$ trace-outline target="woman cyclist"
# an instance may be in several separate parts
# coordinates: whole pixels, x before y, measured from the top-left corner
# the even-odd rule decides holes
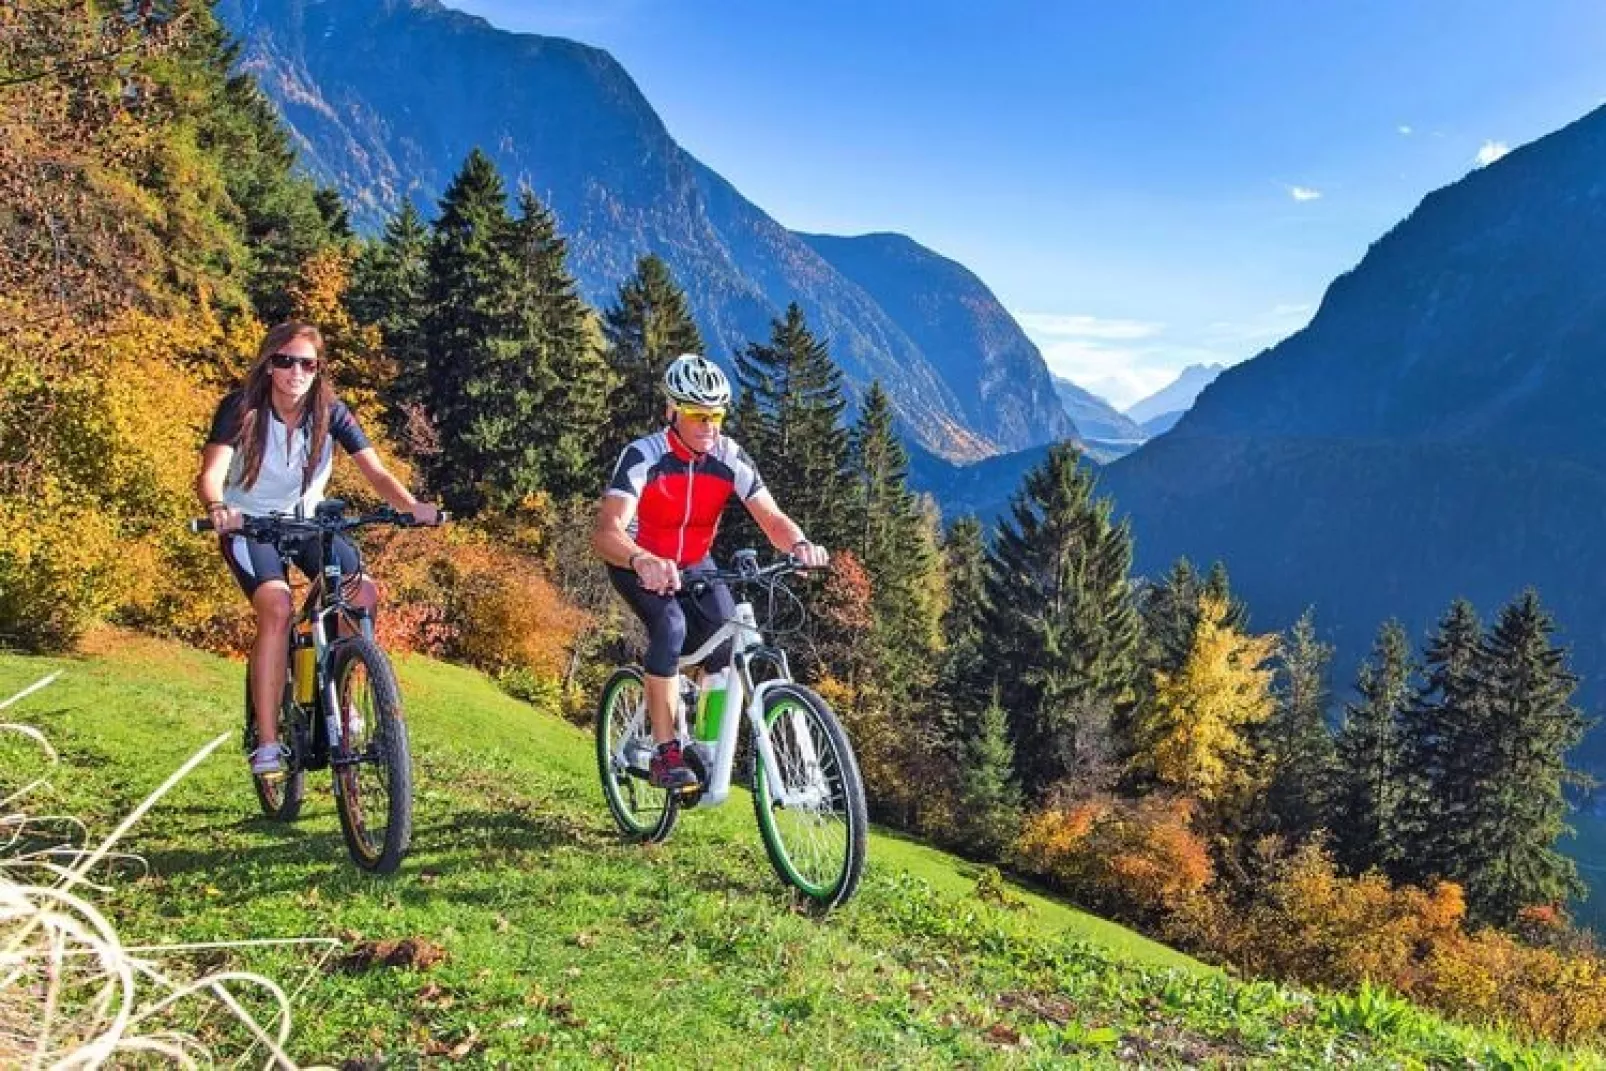
[[[713,569],[709,554],[725,503],[735,494],[777,550],[793,554],[806,566],[823,567],[829,562],[826,549],[810,542],[796,523],[781,512],[746,452],[719,432],[732,396],[728,380],[717,366],[700,355],[688,354],[676,358],[666,369],[663,384],[668,401],[665,430],[634,441],[622,452],[598,510],[592,541],[594,551],[607,563],[611,583],[645,625],[650,637],[644,667],[649,720],[657,748],[648,773],[653,785],[678,791],[696,787],[696,774],[685,764],[675,733],[674,707],[679,656],[700,646],[735,610],[732,597],[724,585],[713,585],[696,608],[682,586],[682,571]],[[707,664],[719,667],[730,657],[723,646],[709,657]]]
[[[248,538],[240,532],[244,517],[294,513],[308,517],[322,497],[332,470],[334,444],[340,444],[379,496],[399,511],[411,513],[421,524],[439,523],[435,506],[417,500],[384,466],[347,407],[334,398],[324,358],[324,341],[316,326],[291,322],[269,329],[242,388],[225,397],[216,411],[202,456],[196,489],[214,526],[224,560],[253,605],[257,630],[251,653],[250,689],[258,745],[248,758],[253,774],[271,778],[284,774],[284,751],[276,736],[276,716],[285,684],[288,630],[293,611],[290,588],[274,545]],[[349,542],[337,534],[334,547],[349,583],[355,584],[354,602],[373,612],[378,593],[372,581],[358,572],[358,555]],[[311,578],[319,569],[317,539],[305,540],[294,558],[299,569]]]

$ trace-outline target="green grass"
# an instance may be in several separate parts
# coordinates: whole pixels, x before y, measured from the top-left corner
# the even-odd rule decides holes
[[[1574,1066],[1591,1061],[1457,1027],[1379,993],[1339,999],[1239,981],[1129,931],[1025,890],[1010,889],[1022,906],[1007,909],[977,899],[974,867],[912,841],[877,835],[862,893],[846,908],[822,918],[806,910],[778,883],[759,845],[748,796],[738,792],[724,808],[689,814],[666,846],[624,845],[614,833],[597,786],[589,734],[506,697],[477,674],[421,660],[400,661],[418,776],[414,852],[392,880],[368,879],[347,864],[324,774],[312,776],[304,819],[288,829],[260,820],[235,746],[206,761],[139,825],[127,845],[150,860],[152,876],[119,884],[103,903],[128,941],[163,942],[337,934],[345,940],[422,937],[444,948],[445,960],[426,969],[374,967],[318,970],[299,999],[291,1051],[300,1061],[410,1066],[460,1057],[490,1065],[797,1066],[1366,1066]],[[47,731],[65,761],[34,808],[84,815],[101,833],[217,732],[236,731],[241,667],[175,646],[120,636],[91,658],[44,660],[0,655],[0,697],[59,667],[64,678],[11,713]],[[241,953],[237,962],[294,983],[311,969],[308,952]]]

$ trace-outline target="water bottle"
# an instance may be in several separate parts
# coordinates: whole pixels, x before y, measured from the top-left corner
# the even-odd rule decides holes
[[[297,632],[294,639],[293,660],[293,695],[296,703],[303,706],[309,705],[314,701],[316,681],[316,652],[312,636],[309,631],[302,630]]]
[[[697,715],[693,731],[695,737],[701,741],[711,743],[718,741],[725,710],[728,679],[730,672],[728,668],[704,677],[698,701]]]

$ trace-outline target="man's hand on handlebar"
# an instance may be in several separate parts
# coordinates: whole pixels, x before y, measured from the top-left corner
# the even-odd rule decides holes
[[[829,555],[825,547],[803,540],[795,544],[791,550],[791,555],[803,568],[824,569],[829,565]]]
[[[633,568],[643,587],[661,595],[672,595],[680,589],[682,583],[679,569],[674,561],[647,553],[638,553],[633,563]]]

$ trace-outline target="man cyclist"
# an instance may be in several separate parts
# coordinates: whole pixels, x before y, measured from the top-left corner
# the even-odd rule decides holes
[[[610,581],[647,628],[649,643],[644,663],[648,714],[656,748],[649,770],[652,785],[677,791],[696,787],[697,777],[684,761],[675,732],[677,662],[682,653],[696,650],[736,609],[725,585],[715,584],[696,602],[682,587],[682,572],[713,569],[710,553],[722,511],[734,493],[776,549],[793,555],[808,567],[825,567],[829,556],[825,549],[810,542],[797,524],[780,510],[747,453],[719,431],[731,401],[730,383],[717,365],[698,354],[683,354],[670,363],[664,374],[667,428],[628,444],[619,458],[598,510],[592,541],[593,550],[607,563]],[[721,668],[729,658],[728,643],[709,656],[706,665]]]

